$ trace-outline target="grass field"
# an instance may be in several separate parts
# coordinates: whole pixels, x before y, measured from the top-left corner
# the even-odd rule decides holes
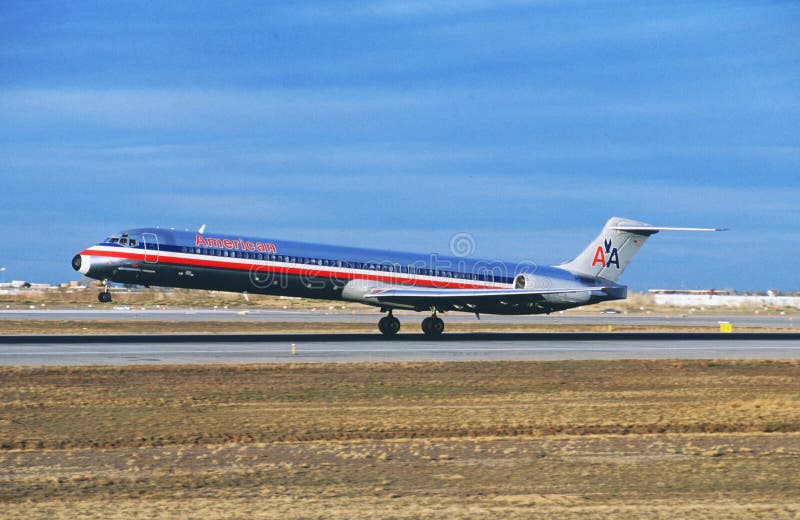
[[[724,518],[796,518],[800,510],[800,361],[598,361],[99,367],[0,368],[0,517],[112,517],[413,518],[591,518],[595,517]]]

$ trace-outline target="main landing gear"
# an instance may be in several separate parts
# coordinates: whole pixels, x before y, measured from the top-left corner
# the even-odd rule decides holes
[[[98,294],[98,298],[99,302],[104,303],[111,303],[112,299],[107,282],[104,279],[103,284],[104,288],[102,292]]]
[[[431,336],[432,337],[441,335],[444,330],[444,322],[438,317],[436,315],[435,310],[433,315],[423,320],[421,325],[423,333],[427,336]]]
[[[386,336],[394,336],[400,329],[400,323],[398,319],[394,317],[391,310],[389,310],[388,315],[383,317],[379,320],[378,327],[381,333]]]
[[[437,316],[435,310],[432,316],[425,318],[422,322],[422,330],[425,335],[431,337],[436,337],[441,335],[444,330],[444,322]],[[390,309],[387,315],[379,320],[378,327],[381,333],[385,336],[390,337],[395,335],[400,329],[400,323],[398,319],[394,317]]]

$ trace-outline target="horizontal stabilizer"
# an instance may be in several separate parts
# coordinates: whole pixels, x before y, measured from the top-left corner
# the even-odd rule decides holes
[[[609,226],[608,229],[644,234],[653,234],[662,231],[686,231],[709,232],[727,231],[727,229],[719,228],[702,228],[680,227],[641,226],[627,226],[619,225],[617,226]]]

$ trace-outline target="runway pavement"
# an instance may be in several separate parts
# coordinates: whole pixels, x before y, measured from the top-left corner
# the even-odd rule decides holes
[[[419,334],[406,334],[388,340],[376,334],[183,335],[65,336],[0,336],[0,365],[12,366],[31,365],[106,365],[218,363],[293,362],[422,361],[612,359],[632,358],[647,359],[670,358],[690,359],[707,358],[800,358],[800,334],[784,333],[728,334],[706,333],[474,333],[470,334],[447,334],[435,340]]]

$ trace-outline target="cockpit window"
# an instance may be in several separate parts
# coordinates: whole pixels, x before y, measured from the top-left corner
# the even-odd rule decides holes
[[[128,241],[128,239],[123,237],[123,238],[120,239],[119,243],[122,245],[127,245]]]
[[[105,241],[112,243],[117,243],[119,242],[119,238],[117,237],[110,237]]]

